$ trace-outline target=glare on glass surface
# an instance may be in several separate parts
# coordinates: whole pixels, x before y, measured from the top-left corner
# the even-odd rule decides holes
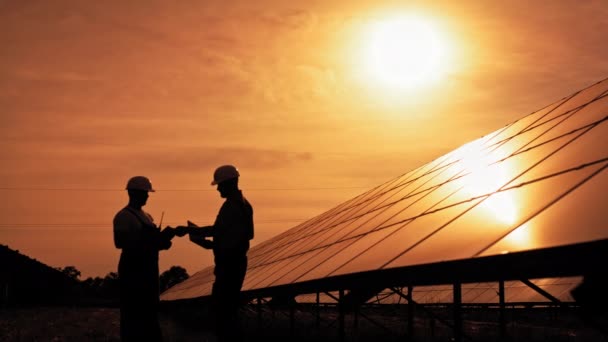
[[[481,194],[491,194],[512,179],[514,175],[506,167],[489,167],[492,162],[491,155],[481,150],[474,145],[469,148],[462,151],[463,155],[462,163],[469,174],[465,179],[463,190],[471,196],[475,196]],[[517,218],[517,214],[515,202],[512,193],[504,192],[495,194],[480,204],[486,211],[488,218],[507,224],[513,224]]]

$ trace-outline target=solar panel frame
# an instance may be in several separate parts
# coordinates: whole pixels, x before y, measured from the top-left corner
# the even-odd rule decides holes
[[[252,248],[249,254],[249,268],[242,291],[251,295],[276,291],[293,292],[318,290],[339,286],[347,286],[360,279],[390,283],[426,284],[446,280],[447,275],[423,275],[420,280],[412,279],[414,270],[429,272],[438,267],[451,275],[449,282],[462,280],[453,270],[460,269],[466,277],[478,280],[499,278],[491,269],[485,275],[459,268],[467,264],[502,262],[519,259],[522,255],[552,255],[556,249],[573,255],[573,260],[565,260],[561,269],[551,264],[548,271],[537,269],[538,265],[522,265],[520,270],[536,277],[548,272],[555,276],[581,275],[586,266],[578,268],[574,263],[603,252],[598,246],[608,242],[607,220],[600,204],[583,205],[587,197],[607,201],[608,177],[608,100],[608,80],[602,80],[431,161],[364,192]],[[213,280],[213,268],[209,267],[163,293],[161,299],[166,301],[190,299],[209,296]],[[520,213],[514,222],[503,224],[483,208],[505,196],[517,197]],[[552,225],[559,224],[562,208],[575,208],[586,213],[581,218],[561,220],[570,228],[578,222],[585,227],[563,239],[552,237]],[[525,226],[529,234],[544,237],[535,244],[523,247],[512,242],[515,232],[522,232]],[[463,287],[465,297],[490,298],[489,289],[479,283]],[[538,300],[537,296],[519,293],[508,297],[513,301]],[[559,295],[567,297],[571,284],[555,286]],[[475,188],[484,175],[491,175],[492,182]],[[505,274],[510,276],[518,271],[507,266]],[[449,299],[445,292],[440,298]],[[539,265],[545,262],[534,259]],[[545,279],[538,284],[545,286]]]

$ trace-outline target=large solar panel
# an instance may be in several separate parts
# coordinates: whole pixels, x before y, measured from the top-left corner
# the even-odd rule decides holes
[[[522,281],[504,281],[504,288],[505,302],[514,305],[518,304],[523,305],[531,303],[548,305],[552,303],[552,299],[543,295]],[[499,304],[499,282],[484,282],[478,283],[462,284],[462,303],[471,304]],[[530,280],[530,282],[561,302],[573,302],[570,291],[580,284],[581,277],[562,277],[560,278],[547,278]],[[449,304],[453,302],[453,285],[434,285],[432,286],[418,286],[413,289],[412,298],[415,303],[422,304]],[[408,288],[400,288],[402,296],[389,289],[380,292],[369,299],[366,303],[373,304],[404,304],[408,301],[404,298]],[[295,298],[298,303],[310,303],[337,304],[338,293],[336,292],[326,294],[322,292],[317,299],[317,294],[306,294],[300,295]]]
[[[250,249],[249,266],[243,291],[253,290],[366,271],[381,270],[559,246],[608,238],[605,204],[608,199],[608,81],[604,80],[524,117],[500,129],[374,188]],[[189,299],[210,295],[213,279],[212,268],[207,268],[162,294],[161,300]]]

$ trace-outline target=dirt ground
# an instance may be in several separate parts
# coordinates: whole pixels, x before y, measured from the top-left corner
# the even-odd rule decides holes
[[[82,341],[103,342],[119,341],[119,310],[114,308],[62,307],[46,307],[40,308],[0,309],[0,341],[5,342],[29,341],[52,342]],[[565,342],[595,342],[608,341],[608,336],[576,319],[549,315],[541,318],[522,313],[510,315],[507,327],[508,339],[501,340],[498,327],[493,318],[484,321],[478,317],[469,316],[465,322],[465,341],[504,341],[515,342],[519,341],[532,342],[540,341]],[[243,327],[248,341],[260,340],[269,341],[340,341],[338,326],[339,322],[335,311],[323,313],[318,321],[316,314],[309,311],[296,311],[291,329],[289,313],[284,311],[264,311],[261,315],[250,309],[245,309],[243,313]],[[393,313],[367,312],[355,319],[352,314],[347,316],[344,323],[345,329],[344,341],[371,341],[375,342],[396,341],[414,341],[427,342],[452,341],[452,331],[442,322],[435,320],[416,320],[416,338],[412,340],[407,337],[404,319]],[[165,342],[190,342],[215,341],[206,324],[207,318],[191,310],[179,312],[164,312],[159,315]]]
[[[45,308],[0,309],[0,341],[7,341],[98,341],[120,341],[119,334],[119,314],[117,309],[107,308],[73,308],[51,307]]]
[[[120,314],[118,308],[56,307],[45,307],[41,308],[0,309],[0,342],[24,342],[28,341],[45,342],[116,342],[120,342],[119,327]],[[184,328],[168,316],[161,314],[160,320],[165,342],[214,341],[213,337],[208,331],[194,331]]]

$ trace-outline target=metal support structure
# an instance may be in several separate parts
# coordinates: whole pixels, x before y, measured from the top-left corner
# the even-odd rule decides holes
[[[454,336],[454,342],[463,342],[463,330],[462,307],[462,289],[460,283],[457,282],[453,284],[453,312],[454,330],[453,328]]]
[[[422,311],[431,318],[431,322],[437,321],[449,328],[455,330],[455,329],[454,325],[449,322],[441,317],[440,317],[435,314],[430,310],[429,310],[423,305],[419,304],[413,300],[413,297],[407,305],[411,305],[415,306],[413,310],[419,309]],[[405,299],[408,299],[408,297],[395,288],[390,288],[394,293]]]
[[[548,299],[555,303],[562,303],[560,300],[549,293],[530,281],[526,279],[520,279],[520,281],[536,291]]]
[[[262,332],[263,326],[262,305],[262,298],[259,298],[258,296],[256,305],[257,313],[257,323],[258,333]]]
[[[500,336],[501,340],[505,341],[507,336],[506,323],[506,315],[505,292],[505,285],[503,280],[500,280],[498,286],[499,284],[499,293],[498,291],[499,299],[499,322]]]
[[[339,303],[338,301],[339,314],[338,323],[339,321],[338,327],[339,331],[338,332],[338,340],[341,342],[345,341],[345,317],[344,296],[344,289],[340,289],[339,292]]]
[[[358,322],[360,306],[359,305],[355,305],[353,312],[353,334],[354,336],[358,336],[358,327],[359,329]]]
[[[408,285],[408,292],[406,298],[408,302],[408,308],[407,306],[408,313],[407,317],[408,315],[407,329],[410,340],[413,340],[415,335],[415,305],[413,299],[413,287],[412,285]]]
[[[294,337],[295,335],[295,301],[289,301],[288,308],[289,306],[289,316],[290,336]]]
[[[608,239],[498,255],[482,256],[469,259],[443,261],[427,264],[352,273],[320,279],[315,279],[270,287],[243,291],[243,299],[257,299],[258,316],[262,320],[268,315],[271,321],[276,314],[290,316],[284,311],[287,307],[278,299],[296,295],[317,293],[316,326],[323,326],[320,297],[320,293],[328,293],[330,298],[336,299],[340,313],[338,319],[331,319],[330,327],[334,324],[339,325],[340,340],[345,340],[345,314],[357,303],[365,303],[366,297],[379,287],[392,289],[402,297],[408,300],[408,334],[411,338],[421,331],[415,331],[415,314],[419,316],[423,314],[443,324],[454,331],[456,341],[469,340],[464,331],[464,322],[465,304],[461,303],[462,291],[461,284],[484,282],[499,282],[500,293],[499,332],[502,336],[508,337],[509,305],[522,305],[526,308],[536,306],[537,302],[523,303],[506,303],[505,281],[519,280],[553,302],[551,307],[562,306],[569,309],[571,303],[563,303],[527,279],[536,279],[580,276],[593,270],[592,261],[604,260],[608,249]],[[413,287],[431,286],[453,284],[454,306],[453,319],[438,316],[432,311],[433,305],[419,305],[413,299]],[[160,300],[166,305],[197,304],[208,304],[209,295],[195,298],[166,301]],[[405,285],[409,286],[407,296],[399,290],[393,289]],[[496,303],[481,303],[482,308],[495,308]],[[365,309],[358,312],[358,319],[365,318]],[[268,308],[264,307],[265,299],[270,297]],[[295,313],[291,311],[291,325],[295,320]],[[372,282],[372,289],[361,285]],[[340,291],[340,298],[329,293]],[[438,303],[440,308],[445,308],[447,303]],[[344,300],[346,289],[351,290]],[[2,295],[0,286],[0,299]]]
[[[359,311],[359,316],[360,316],[365,319],[369,322],[382,329],[389,333],[394,334],[394,331],[392,331],[384,325],[383,324],[360,312]]]
[[[316,292],[316,308],[315,327],[318,329],[320,326],[320,293],[318,292]]]

